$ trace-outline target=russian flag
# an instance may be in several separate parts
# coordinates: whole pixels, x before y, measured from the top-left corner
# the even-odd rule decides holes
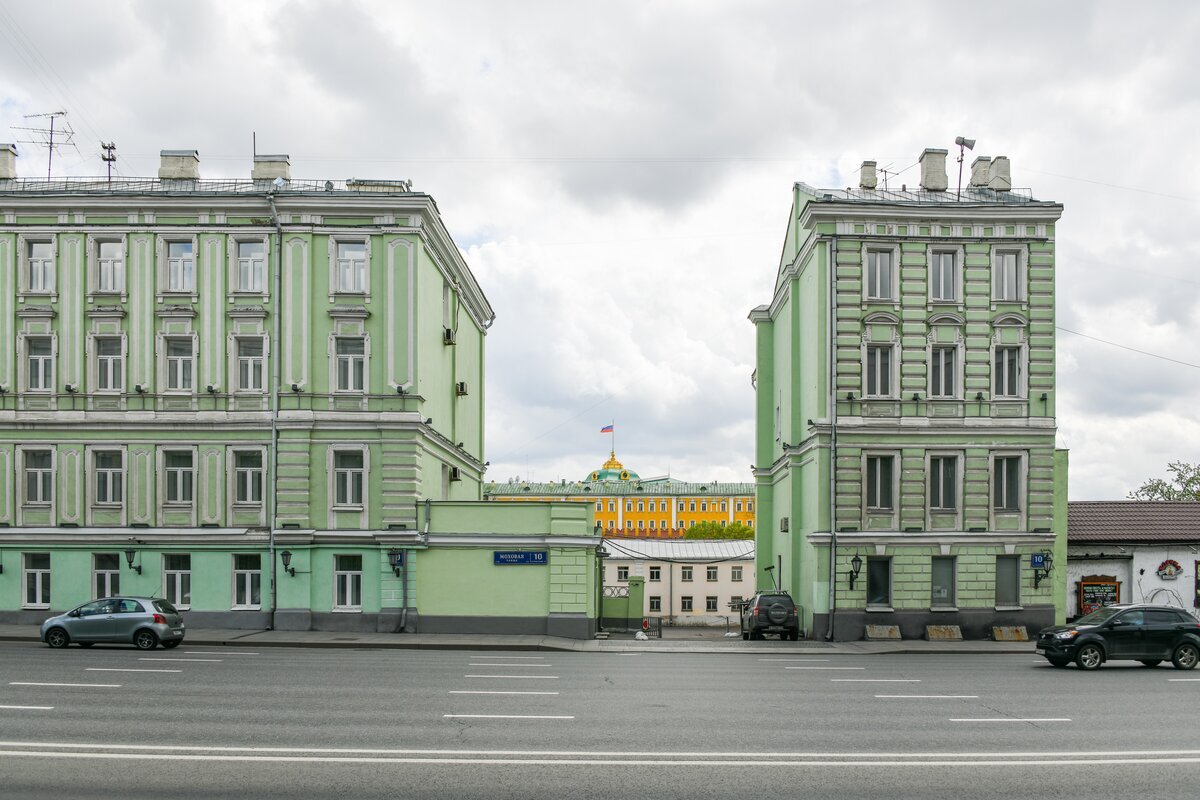
[[[601,428],[600,433],[611,433],[614,431],[614,427],[611,423]]]

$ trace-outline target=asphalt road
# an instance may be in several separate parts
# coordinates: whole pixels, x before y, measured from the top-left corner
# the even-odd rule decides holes
[[[1105,797],[1195,798],[1200,791],[1200,673],[1111,663],[1095,673],[1052,668],[1031,652],[1027,655],[852,656],[811,654],[628,654],[189,647],[148,653],[117,647],[53,651],[33,643],[0,643],[0,798],[341,798],[396,797],[468,798],[749,797],[880,798]]]

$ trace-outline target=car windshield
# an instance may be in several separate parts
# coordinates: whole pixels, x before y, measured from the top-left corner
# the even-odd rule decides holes
[[[178,613],[176,608],[169,602],[164,599],[156,599],[152,601],[157,610],[163,613],[175,614]]]
[[[1074,624],[1081,625],[1096,625],[1104,623],[1119,613],[1122,609],[1111,607],[1102,607],[1081,618],[1077,619]]]
[[[758,600],[759,604],[767,605],[780,604],[789,606],[793,603],[789,595],[763,595]]]

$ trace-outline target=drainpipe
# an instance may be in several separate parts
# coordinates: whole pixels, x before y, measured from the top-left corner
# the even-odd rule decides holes
[[[271,221],[275,229],[275,246],[273,250],[273,280],[272,298],[274,304],[271,357],[271,411],[270,488],[267,505],[269,544],[269,558],[271,566],[271,580],[270,629],[274,631],[278,589],[276,562],[276,544],[278,473],[278,443],[279,391],[281,371],[281,316],[283,300],[281,292],[281,262],[282,230],[272,190],[267,195],[267,201],[270,207]]]
[[[834,622],[837,604],[836,589],[837,526],[836,522],[837,428],[837,391],[835,383],[836,337],[836,236],[826,240],[828,301],[828,335],[827,380],[830,427],[830,474],[828,503],[829,507],[830,542],[829,563],[829,620],[825,639],[832,642],[834,636]]]

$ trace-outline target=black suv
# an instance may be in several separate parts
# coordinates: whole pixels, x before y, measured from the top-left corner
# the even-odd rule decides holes
[[[1064,667],[1073,660],[1081,669],[1092,670],[1109,660],[1136,660],[1148,667],[1155,667],[1168,658],[1178,670],[1194,669],[1200,659],[1200,622],[1185,610],[1177,607],[1140,604],[1120,604],[1103,607],[1069,624],[1044,628],[1039,634],[1035,650],[1056,667]]]
[[[750,600],[743,603],[741,611],[741,630],[743,639],[763,639],[765,633],[778,633],[781,639],[799,640],[800,624],[797,608],[792,599],[784,590],[758,591]]]

